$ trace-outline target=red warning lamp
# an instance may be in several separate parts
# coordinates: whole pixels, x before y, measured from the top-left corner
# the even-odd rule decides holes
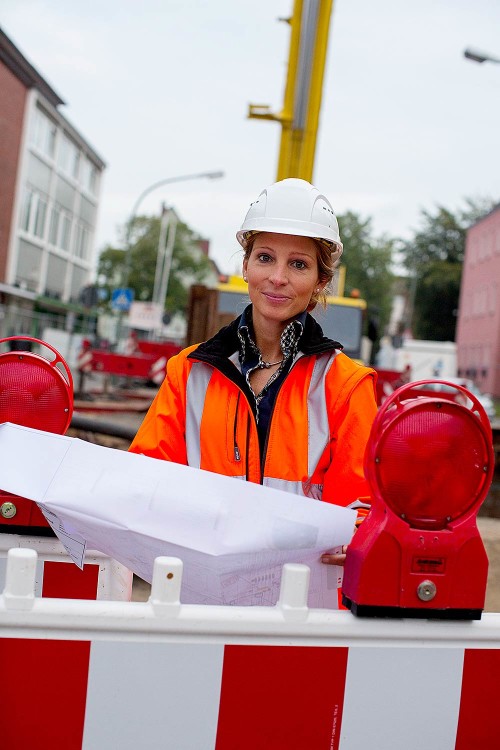
[[[8,345],[10,351],[0,351],[0,423],[9,422],[28,427],[58,434],[64,434],[70,425],[73,409],[73,380],[69,366],[56,349],[46,342],[27,336],[13,336],[0,339],[0,346]],[[50,531],[49,526],[37,505],[29,500],[8,493],[0,489],[0,533],[26,533],[27,528],[33,533],[44,534]],[[51,352],[46,356],[31,352],[33,344]]]
[[[27,336],[13,336],[0,339],[0,345],[9,344],[12,350],[0,353],[0,423],[10,422],[29,427],[59,434],[64,434],[70,425],[73,409],[73,380],[69,366],[56,349],[46,342]],[[51,351],[52,358],[30,352],[33,344]]]
[[[344,573],[343,602],[355,615],[457,619],[480,619],[484,605],[488,566],[487,556],[476,523],[477,513],[489,489],[494,469],[491,426],[485,411],[477,399],[463,387],[445,383],[455,389],[455,401],[442,396],[415,396],[415,387],[443,381],[421,381],[403,385],[386,400],[375,419],[365,457],[365,471],[372,490],[372,509],[349,544]]]

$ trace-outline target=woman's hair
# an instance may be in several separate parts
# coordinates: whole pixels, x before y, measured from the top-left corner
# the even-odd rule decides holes
[[[331,284],[340,261],[341,249],[329,242],[320,239],[312,238],[317,248],[317,258],[319,282],[326,284],[317,294],[314,292],[306,311],[310,312],[319,304],[326,309],[328,294],[331,288]],[[257,236],[261,232],[256,232],[247,238],[244,253],[244,260],[248,261],[252,252],[255,240]]]

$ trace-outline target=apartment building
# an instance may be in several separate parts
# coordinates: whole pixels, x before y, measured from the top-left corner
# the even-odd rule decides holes
[[[63,320],[70,311],[73,317],[80,311],[79,299],[82,289],[90,283],[95,263],[95,238],[101,180],[105,165],[102,159],[74,126],[65,118],[59,108],[65,103],[0,28],[0,334],[38,333],[33,327],[34,311],[49,311]]]
[[[459,376],[472,378],[482,391],[500,398],[500,204],[474,225],[467,231],[465,256],[462,276],[456,337],[457,349],[457,364]]]

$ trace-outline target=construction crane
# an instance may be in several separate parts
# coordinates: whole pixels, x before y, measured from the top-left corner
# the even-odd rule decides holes
[[[329,29],[333,0],[295,0],[291,18],[283,19],[291,25],[290,47],[283,110],[278,113],[272,113],[269,105],[249,104],[248,117],[276,121],[281,124],[282,130],[277,175],[278,181],[288,177],[297,177],[312,182],[317,134],[321,104],[324,71],[328,42]]]

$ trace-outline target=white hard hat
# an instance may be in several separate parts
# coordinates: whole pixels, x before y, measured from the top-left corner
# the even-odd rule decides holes
[[[250,206],[243,223],[236,235],[238,242],[245,248],[249,238],[259,232],[267,232],[302,236],[314,238],[329,244],[340,255],[342,248],[336,216],[328,199],[307,181],[296,178],[287,178],[274,184],[263,190],[259,196]]]

